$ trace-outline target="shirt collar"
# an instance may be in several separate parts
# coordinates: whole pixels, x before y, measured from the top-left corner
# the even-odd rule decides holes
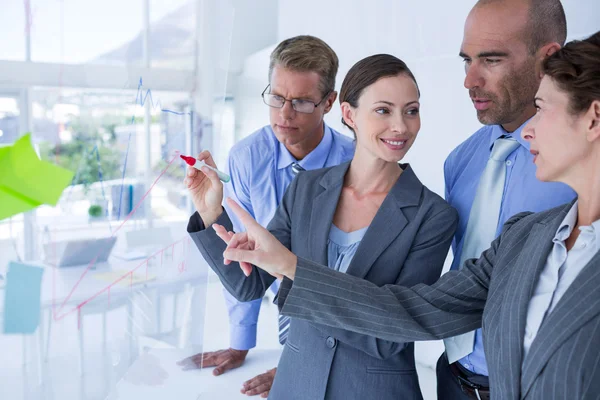
[[[600,220],[597,220],[592,223],[591,228],[593,229],[597,246],[600,245]]]
[[[565,241],[570,235],[577,222],[578,210],[577,211],[578,201],[575,201],[571,208],[559,226],[554,237],[553,242],[556,243]]]
[[[298,161],[287,149],[281,142],[278,142],[279,150],[278,164],[277,169],[284,169],[290,166],[294,162],[296,162],[306,170],[310,170],[323,168],[331,149],[333,141],[333,134],[328,126],[324,123],[324,134],[322,139],[318,146],[306,156],[302,160]]]
[[[506,132],[501,125],[493,125],[491,131],[489,147],[490,151],[491,151],[493,145],[496,140],[502,136],[505,135],[509,136],[515,139],[518,143],[529,151],[530,147],[529,143],[522,138],[521,135],[522,130],[529,121],[528,120],[515,130],[515,131],[511,133]]]
[[[557,230],[556,234],[552,242],[561,242],[566,240],[570,235],[577,222],[578,212],[578,201],[575,201],[571,208],[565,217],[563,221]],[[594,235],[596,243],[600,244],[600,220],[595,220],[591,225],[580,227],[589,231],[591,229]]]

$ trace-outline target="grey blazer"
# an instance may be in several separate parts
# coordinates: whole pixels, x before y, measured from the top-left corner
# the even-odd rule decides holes
[[[440,339],[482,327],[485,351],[490,375],[491,397],[498,400],[535,399],[600,399],[600,252],[596,254],[572,284],[554,309],[545,319],[525,359],[521,355],[528,305],[537,281],[553,245],[553,238],[572,203],[538,214],[523,213],[514,216],[504,225],[502,233],[478,259],[467,260],[461,270],[447,273],[431,286],[420,284],[411,288],[394,285],[379,286],[322,267],[313,262],[300,259],[293,284],[286,297],[280,296],[279,301],[284,304],[282,313],[292,317],[390,340],[401,341]]]
[[[270,392],[270,399],[300,400],[337,399],[422,399],[415,368],[413,343],[400,343],[300,320],[291,319],[288,338],[281,357],[273,386]],[[393,283],[398,284],[413,285],[421,282],[432,283],[438,279],[457,224],[457,213],[441,198],[423,186],[409,166],[404,166],[404,171],[385,199],[364,236],[346,273],[377,286]],[[349,162],[331,168],[302,172],[290,185],[268,228],[284,245],[298,255],[326,265],[328,236]],[[228,290],[242,302],[262,297],[275,278],[255,267],[249,279],[245,277],[237,265],[224,266],[222,256],[225,246],[212,229],[202,230],[197,216],[191,219],[188,231],[202,253]],[[228,216],[224,212],[217,222],[232,230]],[[348,300],[343,306],[353,308],[353,300]]]

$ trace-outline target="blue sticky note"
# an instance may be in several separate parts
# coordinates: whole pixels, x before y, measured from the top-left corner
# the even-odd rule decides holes
[[[6,275],[6,280],[4,310],[4,333],[9,334],[31,334],[35,332],[39,324],[40,318],[40,308],[41,284],[43,272],[43,268],[11,262]]]

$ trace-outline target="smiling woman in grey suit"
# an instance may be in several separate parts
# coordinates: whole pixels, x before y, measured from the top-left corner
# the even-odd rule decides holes
[[[490,381],[490,393],[493,399],[600,399],[600,169],[600,31],[584,41],[573,41],[548,58],[543,65],[544,76],[535,100],[538,112],[523,130],[522,137],[529,142],[538,180],[567,183],[579,196],[574,202],[540,213],[522,213],[511,218],[504,226],[503,232],[479,258],[467,260],[460,270],[447,273],[434,284],[409,287],[396,285],[379,286],[327,269],[293,254],[236,207],[249,233],[222,236],[232,247],[225,252],[227,259],[252,263],[272,273],[287,276],[282,286],[288,288],[287,297],[279,296],[282,313],[294,318],[371,335],[382,339],[400,341],[441,339],[482,327]],[[253,268],[251,276],[266,274]],[[478,395],[478,389],[474,384],[471,388],[473,396]]]
[[[399,164],[414,141],[420,128],[419,91],[414,77],[404,62],[390,55],[381,54],[365,58],[352,67],[342,84],[340,99],[344,122],[356,135],[356,151],[352,161],[335,167],[299,173],[288,189],[268,228],[284,247],[305,258],[374,285],[432,283],[438,278],[457,224],[457,213],[444,200],[424,187],[408,164]],[[292,318],[286,342],[268,398],[285,400],[352,399],[422,399],[415,368],[413,343],[399,343]],[[221,207],[222,195],[221,183],[213,172],[206,171],[206,175],[197,174],[186,182],[196,198],[197,212],[191,219],[187,230],[226,288],[241,301],[261,298],[274,279],[269,275],[254,274],[247,280],[240,270],[224,264],[222,255],[226,245],[213,230],[203,227],[216,221],[220,235],[230,236],[231,222]],[[343,306],[353,307],[351,300]]]

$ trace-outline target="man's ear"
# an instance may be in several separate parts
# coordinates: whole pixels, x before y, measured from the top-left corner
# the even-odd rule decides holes
[[[556,43],[557,42],[553,42],[545,45],[536,52],[536,75],[540,79],[542,79],[543,75],[542,69],[542,65],[545,59],[550,56],[556,52],[561,48],[560,44]]]
[[[324,101],[325,103],[324,113],[328,113],[332,108],[337,98],[337,93],[336,91],[332,91],[328,96],[326,100]]]

